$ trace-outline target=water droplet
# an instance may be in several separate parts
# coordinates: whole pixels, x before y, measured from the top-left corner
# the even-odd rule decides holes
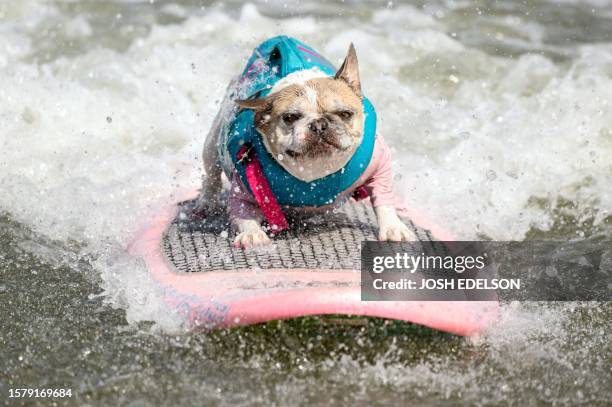
[[[558,276],[558,272],[556,268],[553,266],[547,266],[545,269],[545,274],[550,277],[553,277]]]
[[[510,171],[506,172],[506,175],[510,177],[510,178],[517,179],[518,179],[518,174],[514,172]]]

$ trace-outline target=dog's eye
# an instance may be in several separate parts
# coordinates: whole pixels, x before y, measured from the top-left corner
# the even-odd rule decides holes
[[[349,111],[341,111],[337,113],[343,120],[348,120],[353,117],[353,112]]]
[[[301,114],[297,113],[287,113],[282,116],[283,121],[288,125],[291,125],[302,117]]]

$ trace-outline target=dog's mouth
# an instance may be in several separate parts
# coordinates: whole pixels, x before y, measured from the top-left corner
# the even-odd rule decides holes
[[[319,157],[325,155],[329,155],[335,152],[348,150],[351,146],[343,146],[337,139],[331,139],[321,138],[316,142],[307,144],[300,152],[293,149],[287,149],[286,154],[292,158],[298,158],[309,157],[307,158]]]

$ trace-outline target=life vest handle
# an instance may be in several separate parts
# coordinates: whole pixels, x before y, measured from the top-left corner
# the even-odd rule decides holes
[[[289,225],[276,199],[264,174],[260,163],[257,159],[255,150],[250,145],[243,145],[240,149],[237,155],[237,162],[243,164],[245,167],[246,180],[257,204],[268,222],[273,233],[277,234],[289,228]]]

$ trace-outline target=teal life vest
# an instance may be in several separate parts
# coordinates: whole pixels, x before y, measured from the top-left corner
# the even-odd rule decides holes
[[[293,176],[278,163],[267,150],[260,135],[256,130],[254,124],[254,112],[250,110],[240,110],[224,128],[223,142],[219,146],[222,163],[232,163],[231,168],[224,167],[229,178],[233,169],[237,171],[244,185],[253,193],[246,180],[245,169],[238,154],[245,145],[254,150],[274,196],[280,205],[296,207],[310,206],[317,207],[334,203],[339,194],[349,189],[364,172],[370,162],[373,153],[376,135],[376,112],[369,100],[363,96],[362,101],[364,116],[364,133],[361,143],[345,166],[336,172],[310,182],[303,181]],[[242,94],[249,98],[257,98],[266,96],[277,81],[294,72],[316,67],[326,74],[333,76],[336,71],[332,64],[310,47],[295,39],[285,36],[279,36],[267,40],[255,49],[238,81]]]

